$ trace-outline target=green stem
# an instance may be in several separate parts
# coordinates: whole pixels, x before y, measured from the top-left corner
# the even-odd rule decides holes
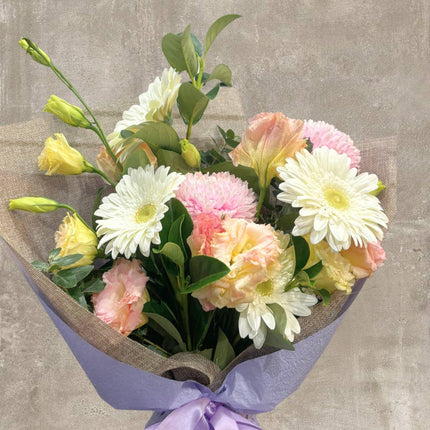
[[[256,217],[258,218],[260,214],[260,212],[264,202],[267,190],[267,188],[265,187],[261,187],[260,185],[260,193],[258,202],[257,207]]]
[[[200,69],[196,85],[196,88],[200,90],[202,87],[202,79],[205,67],[205,64],[206,54],[203,56],[204,57],[199,59],[200,67]]]
[[[86,222],[73,207],[70,206],[65,204],[58,204],[57,208],[64,208],[69,210],[74,214],[75,214],[80,221],[89,229],[94,232],[93,228],[90,227]]]
[[[54,64],[51,63],[50,66],[53,71],[57,76],[75,95],[86,109],[93,120],[96,126],[91,128],[100,138],[107,151],[112,158],[115,163],[122,169],[117,157],[113,154],[112,150],[109,145],[101,127],[92,111],[85,102],[78,92],[74,87],[61,72],[60,70],[56,68]]]
[[[188,124],[186,136],[187,137],[185,138],[189,140],[191,135],[192,125],[192,119]]]
[[[108,178],[106,174],[89,163],[87,161],[86,163],[89,169],[91,169],[90,172],[95,173],[99,175],[105,179],[111,186],[115,188],[116,184]]]
[[[154,347],[168,356],[171,356],[171,353],[170,353],[164,349],[153,342],[145,338],[142,338],[142,341]]]

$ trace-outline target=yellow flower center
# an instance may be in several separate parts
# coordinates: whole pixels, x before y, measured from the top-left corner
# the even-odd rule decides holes
[[[144,223],[149,221],[155,214],[156,210],[156,206],[151,204],[147,204],[143,206],[136,212],[135,219],[137,223]]]
[[[273,292],[274,288],[272,280],[269,279],[269,280],[262,282],[261,283],[257,285],[256,291],[259,295],[264,296],[270,296]]]
[[[327,188],[324,193],[324,196],[329,205],[335,208],[340,210],[344,210],[348,208],[349,206],[349,202],[345,195],[343,194],[339,190],[332,188]]]

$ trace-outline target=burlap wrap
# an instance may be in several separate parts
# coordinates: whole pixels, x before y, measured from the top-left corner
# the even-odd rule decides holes
[[[31,266],[30,262],[39,259],[45,260],[48,253],[54,246],[54,234],[64,215],[63,211],[44,214],[37,214],[8,210],[8,199],[24,196],[44,196],[75,207],[84,218],[88,219],[93,206],[93,199],[102,182],[97,175],[64,176],[48,177],[37,170],[37,159],[46,138],[56,132],[63,132],[71,145],[78,149],[90,161],[94,161],[100,145],[91,132],[66,126],[48,114],[41,119],[0,127],[1,158],[0,163],[1,203],[0,208],[1,234],[11,246],[52,306],[67,324],[89,343],[115,359],[149,372],[179,380],[193,379],[213,389],[219,387],[230,369],[238,363],[273,351],[267,347],[257,351],[251,346],[222,371],[212,362],[199,355],[191,353],[181,353],[165,359],[154,352],[118,333],[83,308],[42,274]],[[388,187],[380,196],[387,215],[392,219],[396,208],[396,141],[393,137],[357,143],[362,155],[361,171],[375,172]],[[217,135],[216,127],[217,123],[225,129],[231,128],[239,134],[244,130],[245,122],[242,107],[237,91],[233,89],[223,89],[215,101],[211,102],[203,121],[194,127],[192,141],[202,147],[207,147]],[[300,319],[302,331],[297,340],[304,339],[327,325],[334,320],[344,304],[346,296],[338,293],[327,307],[316,306],[310,317]],[[108,133],[120,117],[120,113],[95,112]],[[180,123],[175,112],[175,127]]]

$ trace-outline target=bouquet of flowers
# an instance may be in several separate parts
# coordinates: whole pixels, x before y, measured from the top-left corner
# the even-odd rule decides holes
[[[56,233],[52,252],[29,265],[17,252],[15,258],[101,395],[117,408],[157,410],[149,428],[260,428],[248,415],[269,410],[296,388],[324,348],[343,312],[363,283],[384,262],[385,254],[380,242],[388,222],[377,196],[386,186],[374,175],[362,171],[360,152],[349,136],[323,121],[291,119],[280,113],[258,113],[243,131],[217,127],[219,134],[211,145],[201,149],[193,135],[193,127],[203,119],[206,109],[232,80],[230,67],[222,63],[207,71],[207,55],[218,34],[239,15],[225,15],[214,22],[207,32],[204,45],[189,28],[178,34],[169,33],[162,38],[162,50],[170,66],[139,97],[139,103],[126,110],[111,134],[106,136],[98,120],[79,93],[43,50],[27,38],[19,42],[33,60],[51,69],[81,102],[83,109],[53,95],[44,109],[69,125],[89,130],[99,137],[103,146],[92,164],[59,133],[47,138],[37,167],[48,175],[82,175],[72,185],[77,187],[79,210],[70,203],[47,196],[13,196],[8,209],[47,214],[64,208],[67,212]],[[112,381],[100,383],[97,367],[114,366]],[[183,125],[173,122],[175,102]],[[275,381],[284,374],[289,380]]]

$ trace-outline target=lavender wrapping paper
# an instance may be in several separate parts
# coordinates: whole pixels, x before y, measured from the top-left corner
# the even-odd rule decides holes
[[[194,381],[175,381],[143,371],[114,359],[103,353],[84,340],[62,321],[38,287],[16,257],[13,250],[4,242],[17,266],[22,273],[96,389],[101,398],[116,409],[137,410],[152,410],[156,412],[148,425],[152,425],[166,416],[163,412],[177,409],[198,399],[206,398],[213,402],[224,405],[230,409],[244,415],[261,413],[269,411],[296,390],[300,385],[326,347],[342,319],[343,315],[358,294],[364,283],[364,279],[357,282],[342,311],[335,321],[315,334],[295,344],[295,351],[282,350],[240,363],[230,371],[220,388],[214,392],[208,388]]]

